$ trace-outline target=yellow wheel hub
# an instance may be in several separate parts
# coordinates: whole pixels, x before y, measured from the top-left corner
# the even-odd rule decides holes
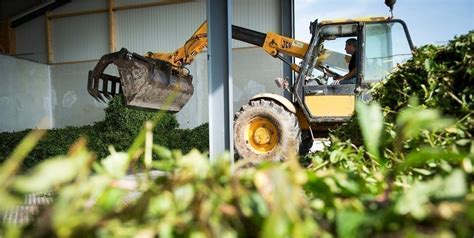
[[[246,132],[246,140],[248,144],[255,152],[260,153],[266,153],[274,149],[278,142],[279,137],[277,128],[269,119],[260,117],[258,117],[251,120],[247,127]]]

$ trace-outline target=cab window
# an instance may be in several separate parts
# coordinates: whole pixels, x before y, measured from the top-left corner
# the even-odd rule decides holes
[[[365,35],[366,41],[364,54],[365,58],[363,67],[364,71],[364,82],[367,83],[378,82],[395,69],[397,65],[405,62],[412,56],[410,47],[403,26],[398,22],[390,22],[388,23],[371,23],[366,25],[365,30]]]

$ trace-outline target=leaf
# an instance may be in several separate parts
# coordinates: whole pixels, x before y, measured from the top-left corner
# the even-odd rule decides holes
[[[171,160],[172,158],[172,152],[168,149],[162,146],[158,145],[153,145],[153,152],[157,155],[159,159],[166,160]]]
[[[342,210],[337,212],[337,216],[336,220],[337,230],[338,237],[344,238],[348,238],[357,237],[359,227],[362,225],[366,218],[363,214],[357,212],[346,210]]]
[[[426,176],[431,175],[431,171],[425,169],[413,168],[413,172],[414,171],[421,174]]]
[[[101,163],[106,173],[115,178],[120,178],[126,175],[126,173],[129,167],[129,156],[127,153],[121,152],[116,152],[106,157],[103,161],[102,159]]]
[[[34,148],[42,137],[46,134],[46,130],[34,130],[26,136],[16,147],[13,152],[3,165],[0,168],[0,184],[3,189],[9,184],[8,182],[11,176],[13,176],[21,165],[21,164],[30,151]]]
[[[427,212],[425,207],[421,205],[428,203],[430,194],[433,192],[434,187],[437,187],[439,182],[438,180],[435,180],[429,184],[426,182],[419,182],[415,184],[405,193],[396,201],[395,207],[395,211],[402,215],[410,214],[416,218],[421,219],[425,217]]]
[[[356,106],[357,110],[358,120],[360,125],[362,134],[364,139],[364,143],[368,151],[375,159],[380,161],[381,157],[380,156],[379,149],[380,141],[383,130],[383,115],[380,109],[379,104],[375,103],[371,103],[369,106],[359,101],[358,100]]]
[[[210,163],[208,159],[203,156],[200,152],[196,150],[192,150],[191,152],[183,156],[177,160],[177,164],[181,171],[179,171],[187,176],[195,176],[199,178],[202,178],[206,176],[210,170]]]
[[[78,174],[85,165],[86,167],[89,160],[89,154],[85,152],[81,152],[74,158],[58,157],[46,161],[37,166],[33,171],[31,175],[17,177],[14,183],[15,188],[22,192],[44,192],[58,185],[72,181]]]
[[[120,189],[116,189],[112,188],[113,189],[109,189],[105,190],[102,194],[101,193],[97,200],[97,206],[101,207],[102,210],[106,212],[110,212],[115,210],[116,209],[121,205],[123,201],[125,196],[128,192]]]
[[[174,209],[173,202],[173,195],[168,191],[164,191],[158,196],[151,198],[148,208],[148,211],[147,211],[150,216],[158,216],[166,213],[173,209]]]
[[[270,216],[266,218],[262,228],[262,237],[264,238],[285,237],[290,237],[289,235],[290,221],[289,221],[283,216],[278,215],[274,214],[271,214]]]
[[[467,191],[467,185],[465,175],[461,170],[457,169],[452,172],[452,173],[445,177],[437,176],[432,180],[416,183],[396,201],[395,210],[402,215],[409,214],[418,219],[422,219],[427,215],[427,211],[424,205],[432,199],[442,200],[451,199],[459,199],[466,195]]]
[[[406,160],[398,165],[397,168],[398,171],[402,171],[411,168],[426,165],[428,165],[433,162],[444,161],[456,162],[460,162],[465,156],[464,154],[451,152],[442,149],[434,148],[423,148],[419,151],[415,151],[408,154]]]
[[[443,118],[438,110],[432,109],[424,109],[417,107],[414,108],[406,108],[400,112],[396,122],[396,126],[397,136],[402,137],[398,139],[401,140],[418,136],[421,131],[425,129],[431,131],[435,131],[449,127],[453,122],[452,120]]]
[[[445,178],[443,182],[439,187],[439,188],[435,190],[434,194],[434,198],[439,199],[454,199],[463,197],[467,192],[467,189],[468,185],[466,181],[466,177],[463,171],[456,169],[450,175]]]
[[[195,193],[194,188],[191,184],[187,184],[176,188],[174,191],[174,195],[177,200],[180,201],[176,204],[176,208],[179,210],[186,210],[187,208],[191,203],[194,198]]]

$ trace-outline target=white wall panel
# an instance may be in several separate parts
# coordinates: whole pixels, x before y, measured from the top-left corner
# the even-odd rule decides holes
[[[0,70],[1,74],[0,81],[1,85],[0,90],[0,132],[20,131],[29,128],[51,128],[53,120],[51,110],[51,89],[50,70],[49,65],[37,63],[0,54]],[[43,124],[39,124],[42,120]]]
[[[239,26],[254,30],[259,31],[264,33],[271,32],[279,33],[281,28],[280,4],[280,0],[233,0],[233,24]],[[239,41],[233,40],[233,47],[245,47],[250,45]]]
[[[50,67],[51,75],[51,96],[52,114],[54,118],[54,128],[62,128],[68,126],[74,126],[89,125],[95,122],[103,120],[105,115],[104,109],[107,105],[99,102],[89,95],[86,89],[88,73],[94,67],[97,62],[91,62],[68,64],[53,65]]]
[[[16,55],[20,58],[26,59],[42,63],[46,63],[47,61],[46,35],[45,30],[45,16],[40,16],[15,28],[16,40]]]
[[[116,12],[117,36],[117,49],[124,47],[132,51],[143,54],[149,51],[158,52],[172,52],[177,48],[182,46],[186,41],[206,18],[206,8],[205,1],[194,2],[130,10]]]
[[[138,4],[144,4],[158,2],[163,2],[163,0],[115,0],[115,5],[118,6],[130,5],[133,4],[133,5]]]
[[[54,62],[62,62],[98,59],[104,54],[108,53],[109,49],[108,24],[108,14],[104,13],[96,14],[63,18],[52,19],[52,45]]]
[[[109,7],[108,6],[108,0],[72,0],[71,2],[60,7],[52,11],[51,14],[58,14],[82,11],[89,10],[101,9]]]
[[[132,51],[142,54],[148,51],[157,52],[171,52],[183,45],[186,40],[190,37],[201,23],[206,20],[206,1],[200,0],[194,2],[140,9],[122,11],[116,12],[116,22],[118,30],[117,35],[117,48],[124,47]],[[270,31],[280,33],[280,23],[281,19],[279,11],[279,0],[233,0],[233,24],[265,33]],[[233,47],[247,47],[251,45],[233,40]]]

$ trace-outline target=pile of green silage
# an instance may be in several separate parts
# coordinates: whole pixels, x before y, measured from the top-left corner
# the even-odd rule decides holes
[[[108,106],[105,110],[105,120],[96,123],[92,125],[47,130],[47,134],[31,152],[25,160],[22,167],[26,170],[34,166],[43,160],[56,156],[67,154],[69,147],[77,140],[81,137],[85,137],[88,142],[88,148],[96,154],[98,158],[105,158],[109,153],[109,146],[113,146],[115,150],[120,151],[125,150],[129,148],[134,139],[138,134],[146,121],[157,119],[157,124],[154,131],[154,138],[156,143],[171,149],[178,149],[186,153],[195,148],[203,152],[208,150],[208,140],[207,123],[193,129],[178,129],[179,125],[174,115],[170,113],[145,111],[129,108],[122,105],[122,96],[118,96],[109,101]],[[0,162],[3,162],[13,151],[18,144],[31,130],[26,130],[17,132],[6,132],[0,133]]]

